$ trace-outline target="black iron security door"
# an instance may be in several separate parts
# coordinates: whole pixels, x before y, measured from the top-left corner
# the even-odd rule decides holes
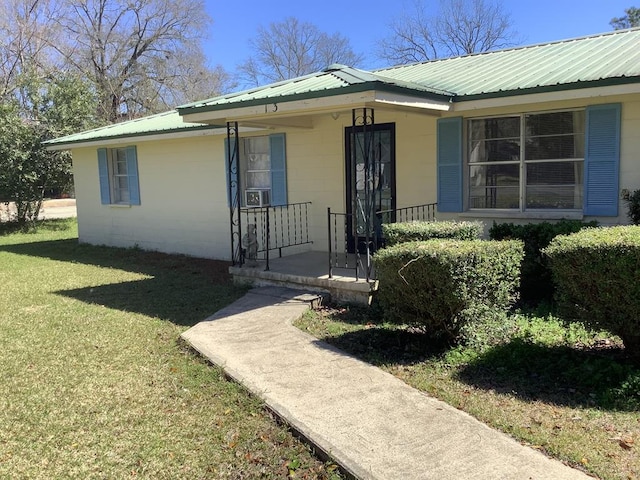
[[[346,193],[347,219],[347,239],[349,252],[354,254],[356,247],[361,254],[368,250],[372,254],[382,243],[381,220],[376,212],[395,209],[395,123],[377,124],[346,128]]]

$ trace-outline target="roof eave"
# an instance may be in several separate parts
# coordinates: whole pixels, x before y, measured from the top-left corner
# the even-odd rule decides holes
[[[315,99],[370,91],[382,91],[392,93],[397,93],[427,98],[439,101],[444,101],[449,102],[453,98],[453,94],[432,92],[425,89],[416,89],[395,85],[391,85],[375,81],[373,82],[365,82],[344,87],[279,96],[275,96],[243,101],[220,104],[185,107],[178,107],[178,112],[182,116],[208,112],[230,110],[245,107],[249,107],[267,105],[271,105],[275,103],[282,103],[301,100]]]
[[[43,144],[47,150],[52,151],[68,150],[74,148],[99,145],[109,143],[121,143],[120,140],[130,140],[134,139],[151,140],[155,137],[172,138],[183,138],[206,135],[208,131],[212,131],[218,129],[226,129],[226,126],[216,125],[204,125],[185,128],[180,128],[142,132],[137,132],[114,135],[107,135],[89,138],[66,141],[62,138],[43,142]]]
[[[526,95],[564,91],[591,88],[624,85],[636,83],[640,83],[640,77],[635,76],[633,77],[617,77],[586,81],[582,81],[551,85],[546,85],[527,88],[522,88],[511,90],[503,90],[499,91],[465,95],[463,94],[452,97],[452,101],[456,103],[470,101]]]

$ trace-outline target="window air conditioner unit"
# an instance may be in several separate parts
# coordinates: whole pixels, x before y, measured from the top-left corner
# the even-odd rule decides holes
[[[245,203],[246,207],[261,207],[270,205],[270,189],[246,189],[245,192]]]

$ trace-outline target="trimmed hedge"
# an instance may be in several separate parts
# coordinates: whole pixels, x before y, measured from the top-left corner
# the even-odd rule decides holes
[[[548,257],[550,266],[557,289],[556,296],[561,310],[568,318],[579,320],[593,327],[606,329],[621,337],[627,350],[631,356],[640,359],[640,226],[620,226],[616,227],[586,229],[570,235],[556,237],[544,251]]]
[[[406,222],[387,224],[382,224],[382,228],[387,247],[397,244],[414,241],[421,241],[438,238],[448,238],[462,240],[470,240],[479,239],[483,233],[484,227],[481,222],[430,221],[424,221],[420,222]]]
[[[579,231],[584,228],[597,226],[597,221],[585,223],[575,220],[561,220],[553,223],[546,222],[518,225],[510,223],[493,224],[489,231],[490,238],[494,240],[518,239],[523,241],[525,254],[521,269],[520,298],[524,303],[535,305],[543,301],[552,302],[554,290],[551,274],[541,250],[548,245],[555,236],[562,234],[569,234]]]
[[[520,270],[520,263],[523,257],[523,246],[521,241],[496,241],[435,239],[427,241],[403,243],[378,251],[373,258],[379,281],[378,299],[389,320],[423,325],[428,333],[443,336],[452,341],[458,341],[463,327],[477,318],[477,312],[495,309],[507,309],[516,299]]]

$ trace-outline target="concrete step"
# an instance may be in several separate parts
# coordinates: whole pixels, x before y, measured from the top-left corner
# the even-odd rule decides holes
[[[330,294],[326,292],[316,292],[288,287],[274,286],[263,286],[251,289],[250,292],[257,295],[263,295],[283,299],[287,301],[291,301],[307,303],[311,309],[317,309],[330,302],[331,298]]]

